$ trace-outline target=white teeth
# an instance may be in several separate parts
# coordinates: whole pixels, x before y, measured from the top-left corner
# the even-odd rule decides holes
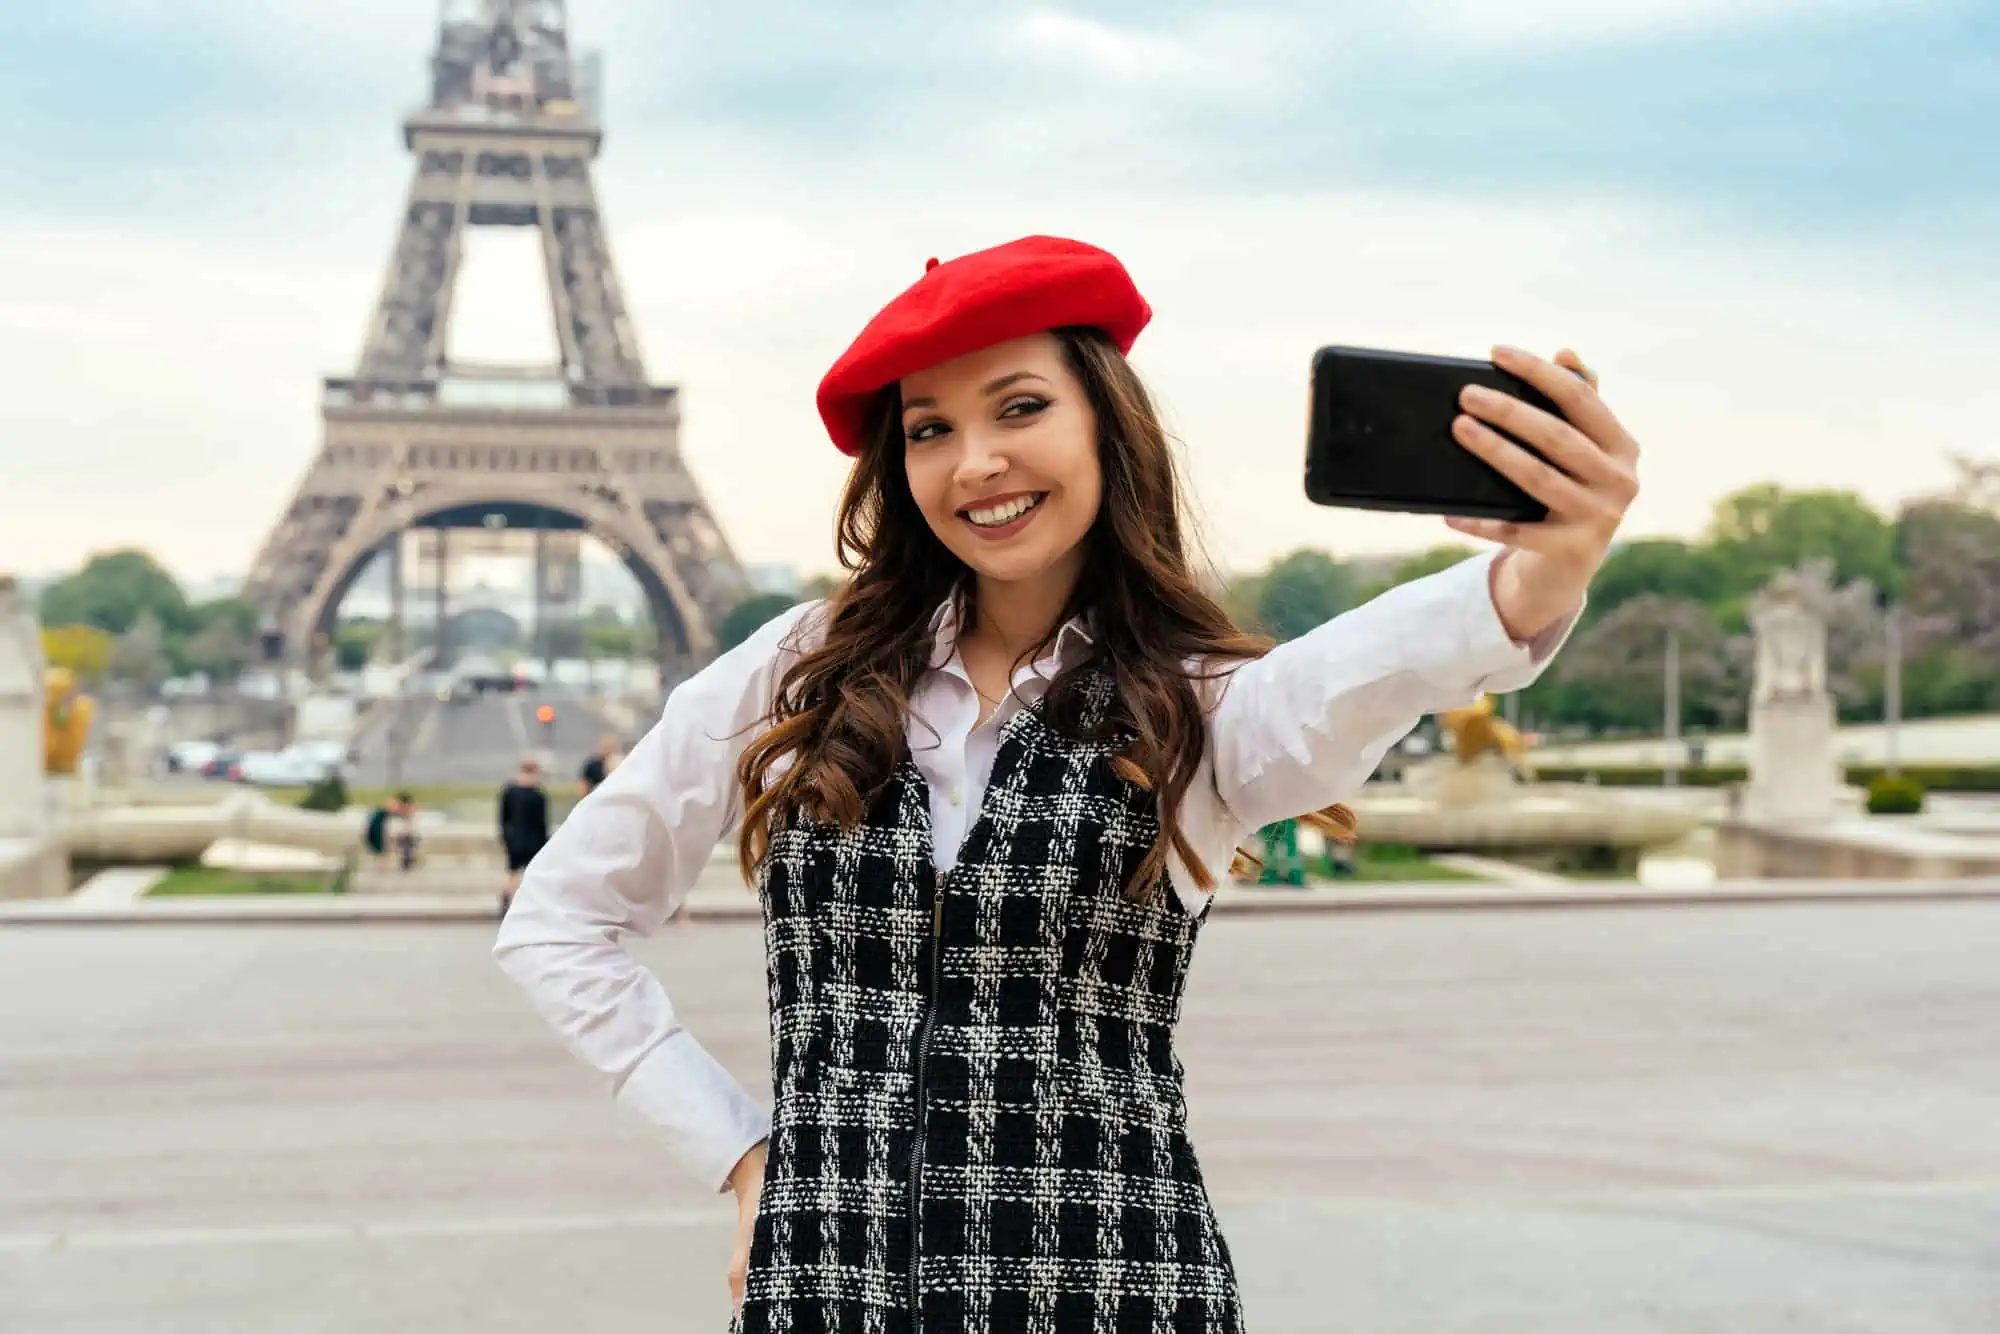
[[[996,506],[967,511],[967,517],[976,525],[989,527],[1000,526],[1012,521],[1039,503],[1041,496],[1023,496]]]

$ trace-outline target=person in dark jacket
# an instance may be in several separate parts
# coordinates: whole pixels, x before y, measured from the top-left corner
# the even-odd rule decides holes
[[[837,529],[849,580],[828,598],[786,611],[671,692],[660,719],[535,859],[494,945],[499,961],[575,1053],[598,1069],[707,1189],[735,1193],[738,1236],[727,1278],[741,1334],[1161,1331],[1238,1334],[1244,1324],[1236,1274],[1194,1152],[1174,1039],[1192,949],[1234,850],[1261,828],[1294,817],[1351,838],[1353,814],[1337,804],[1422,717],[1534,681],[1569,630],[1634,494],[1635,446],[1575,358],[1497,351],[1495,360],[1555,400],[1560,417],[1513,397],[1467,391],[1453,437],[1549,505],[1543,523],[1450,522],[1496,548],[1398,588],[1280,646],[1242,634],[1204,584],[1177,483],[1176,451],[1126,353],[1152,312],[1114,256],[1062,238],[1034,237],[938,264],[875,317],[819,385],[818,406],[834,445],[853,460]],[[669,921],[714,868],[716,843],[734,828],[738,863],[762,901],[774,1105],[766,1109],[693,1037],[659,979],[622,944]]]
[[[601,737],[597,751],[583,764],[579,775],[582,795],[587,796],[603,784],[611,771],[615,768],[619,758],[619,740],[614,734],[606,733]]]
[[[507,886],[501,897],[501,914],[505,916],[524,870],[547,842],[549,837],[548,802],[541,782],[540,763],[535,757],[524,758],[518,772],[503,789],[499,799],[499,831],[507,861]]]

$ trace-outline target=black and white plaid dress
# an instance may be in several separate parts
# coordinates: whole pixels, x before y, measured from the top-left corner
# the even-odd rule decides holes
[[[1211,1334],[1243,1328],[1235,1274],[1186,1132],[1182,1077],[1172,1040],[1199,918],[1188,915],[1165,882],[1142,904],[1123,889],[1158,829],[1156,797],[1112,772],[1107,745],[1067,739],[1029,707],[1004,724],[988,792],[952,870],[935,873],[927,784],[908,757],[860,827],[848,833],[802,821],[775,837],[762,878],[776,1097],[769,1153],[739,1326],[747,1334],[1127,1334]]]

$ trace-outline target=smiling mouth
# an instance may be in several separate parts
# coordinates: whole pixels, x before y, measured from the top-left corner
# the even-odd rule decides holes
[[[976,527],[989,528],[1003,527],[1017,520],[1040,505],[1046,499],[1047,493],[1031,493],[1013,497],[999,502],[968,507],[958,513]]]

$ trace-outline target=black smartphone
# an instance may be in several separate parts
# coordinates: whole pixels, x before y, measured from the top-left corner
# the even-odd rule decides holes
[[[1563,415],[1545,394],[1490,362],[1329,345],[1318,350],[1313,361],[1305,481],[1306,498],[1317,505],[1535,522],[1547,518],[1547,506],[1458,442],[1450,427],[1461,411],[1460,395],[1466,384],[1477,384],[1512,395],[1557,416]]]

